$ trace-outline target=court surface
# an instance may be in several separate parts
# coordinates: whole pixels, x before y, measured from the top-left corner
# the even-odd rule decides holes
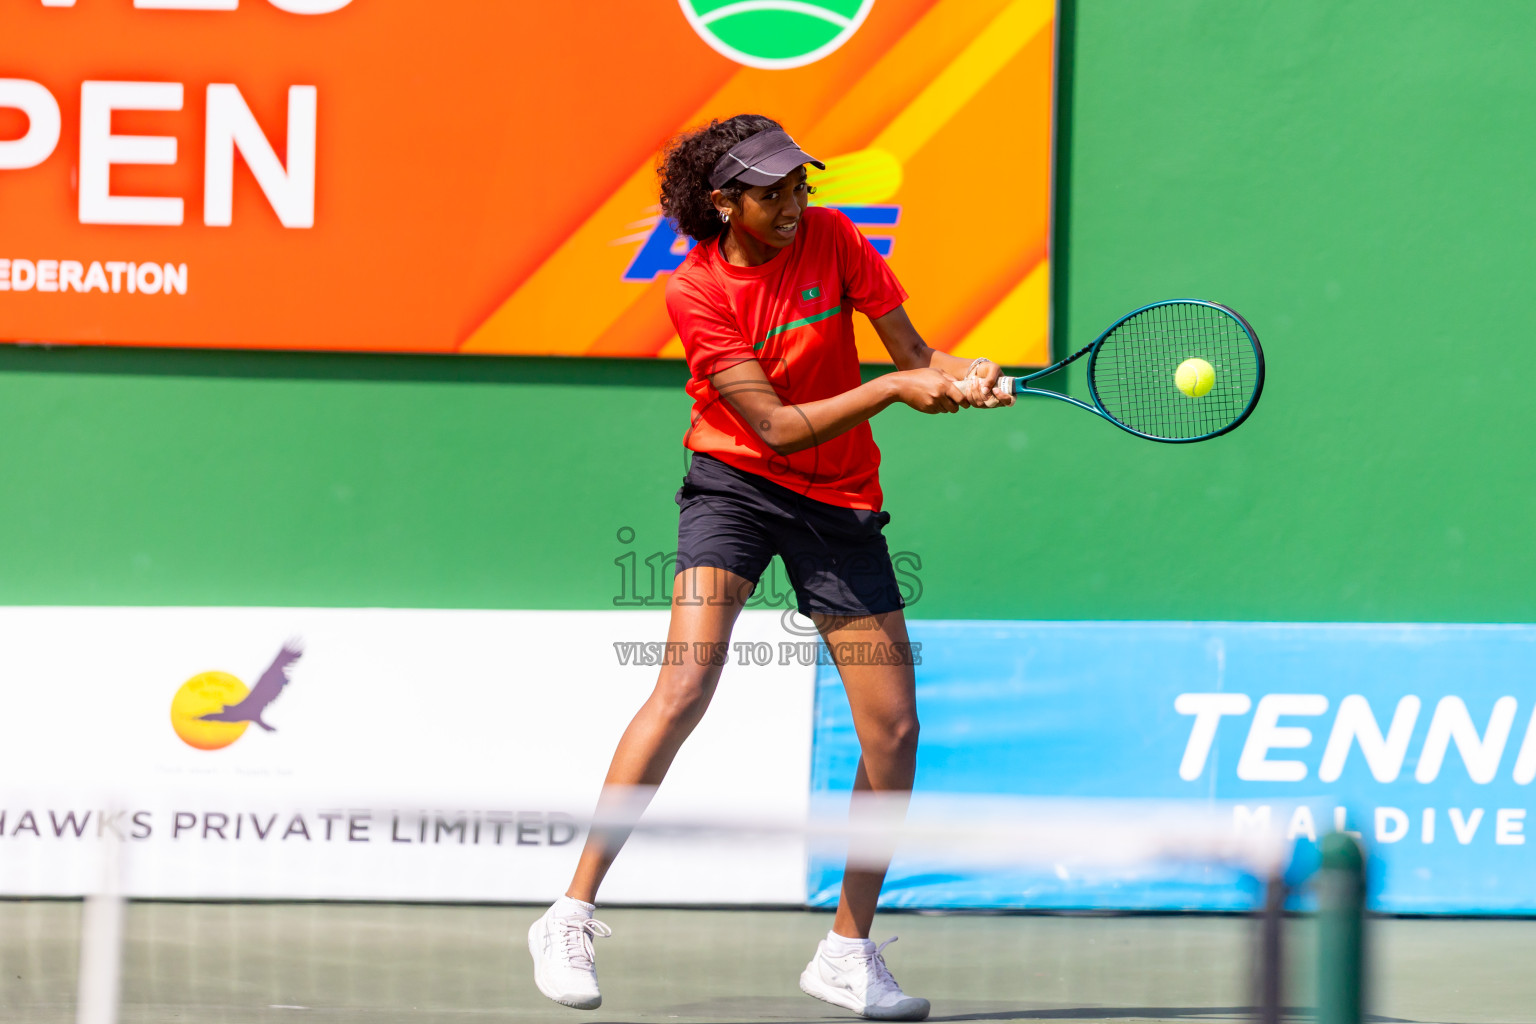
[[[292,1022],[556,1021],[625,1022],[831,1021],[856,1019],[799,994],[796,980],[831,915],[796,911],[605,909],[600,914],[616,934],[596,944],[605,1005],[587,1014],[545,1001],[532,985],[525,934],[540,908],[387,905],[146,903],[130,906],[121,1022]],[[1248,1016],[1251,921],[1217,916],[888,915],[876,920],[876,938],[901,935],[886,956],[906,990],[931,998],[936,1021],[1236,1021]],[[1536,921],[1401,920],[1374,921],[1373,1012],[1377,1022],[1536,1022]],[[46,901],[0,901],[0,1019],[38,1024],[72,1022],[80,904]],[[1308,1003],[1310,921],[1292,918],[1288,951],[1298,1016]]]

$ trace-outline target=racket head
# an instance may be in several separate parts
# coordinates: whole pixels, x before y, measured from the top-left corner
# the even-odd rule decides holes
[[[1150,304],[1128,313],[1101,335],[1089,354],[1087,375],[1095,407],[1116,425],[1137,436],[1162,443],[1189,443],[1219,437],[1237,427],[1251,414],[1262,393],[1265,371],[1263,352],[1255,331],[1239,313],[1221,304],[1199,299],[1172,299]],[[1180,365],[1191,359],[1205,360],[1215,372],[1209,391],[1186,394],[1175,382]]]

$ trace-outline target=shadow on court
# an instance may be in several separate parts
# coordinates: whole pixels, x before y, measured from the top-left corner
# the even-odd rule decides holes
[[[650,1022],[845,1021],[856,1018],[798,993],[798,975],[830,921],[830,914],[794,911],[612,909],[601,912],[616,934],[597,943],[604,1007],[586,1014],[550,1003],[533,988],[525,930],[542,908],[345,904],[140,903],[128,908],[121,1024],[171,1021],[314,1024],[450,1021]],[[877,936],[902,935],[885,953],[906,990],[932,999],[934,1021],[1249,1021],[1251,921],[1219,916],[1073,916],[889,914],[877,920]],[[1536,1024],[1536,921],[1387,920],[1376,922],[1372,987],[1377,1024]],[[0,1019],[42,1024],[73,1022],[80,904],[66,901],[0,901]],[[1308,1018],[1310,921],[1292,918],[1288,949],[1293,980],[1288,996],[1297,1021]]]

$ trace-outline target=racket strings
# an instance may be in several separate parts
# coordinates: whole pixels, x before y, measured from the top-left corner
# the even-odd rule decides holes
[[[1155,306],[1126,319],[1105,338],[1090,362],[1089,370],[1095,394],[1104,411],[1123,425],[1144,435],[1171,440],[1187,440],[1216,434],[1240,420],[1251,403],[1260,379],[1260,360],[1255,343],[1245,326],[1227,310],[1197,302],[1174,302]],[[1208,393],[1188,396],[1175,383],[1179,366],[1193,357],[1206,361],[1214,371],[1214,381]]]

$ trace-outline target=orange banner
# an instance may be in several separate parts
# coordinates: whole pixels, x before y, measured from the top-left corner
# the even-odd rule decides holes
[[[0,339],[24,341],[255,348],[680,357],[662,299],[666,278],[688,249],[656,207],[655,154],[673,133],[706,120],[748,111],[773,116],[829,166],[815,175],[818,202],[843,208],[887,257],[912,296],[907,308],[931,345],[1019,365],[1046,362],[1054,0],[590,0],[573,16],[566,5],[454,5],[358,0],[10,0],[0,21],[10,52],[0,77]],[[859,342],[863,359],[886,358],[870,331]]]

